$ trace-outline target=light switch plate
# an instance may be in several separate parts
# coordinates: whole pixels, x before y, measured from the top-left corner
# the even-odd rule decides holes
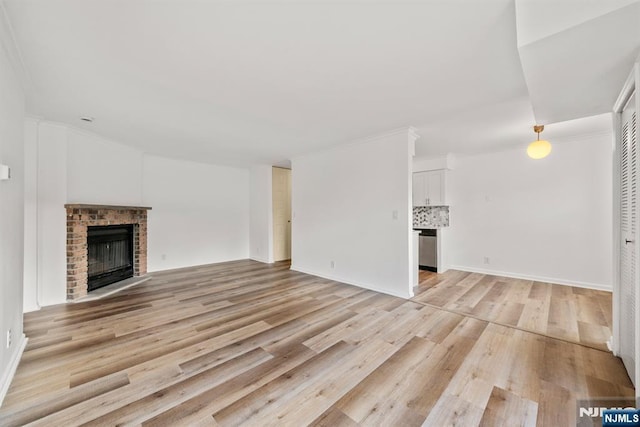
[[[10,170],[9,166],[0,164],[0,180],[9,180],[10,178]]]

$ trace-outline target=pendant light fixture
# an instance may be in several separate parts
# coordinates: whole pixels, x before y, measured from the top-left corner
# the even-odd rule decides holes
[[[544,158],[549,155],[552,149],[551,145],[548,141],[544,140],[540,140],[540,134],[544,129],[544,125],[536,125],[532,128],[537,134],[537,140],[532,142],[528,145],[527,152],[528,156],[533,159],[540,159]]]

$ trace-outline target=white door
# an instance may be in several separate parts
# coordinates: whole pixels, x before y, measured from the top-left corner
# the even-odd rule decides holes
[[[638,282],[638,271],[637,240],[638,207],[637,203],[638,161],[638,147],[637,126],[634,94],[622,112],[620,135],[620,235],[621,239],[620,260],[620,292],[617,297],[620,311],[619,336],[619,349],[621,357],[632,381],[636,380],[636,331],[638,319],[637,314],[636,298]]]
[[[274,167],[272,171],[272,187],[273,219],[273,245],[274,261],[278,261],[291,259],[291,170]]]

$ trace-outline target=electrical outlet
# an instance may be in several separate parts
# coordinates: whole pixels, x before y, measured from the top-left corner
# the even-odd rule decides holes
[[[335,261],[331,260],[333,261],[330,261],[330,266],[333,270],[335,267]]]
[[[6,343],[6,347],[7,349],[11,347],[12,339],[11,329],[9,329],[8,331],[7,329]]]
[[[484,264],[488,265],[489,263],[490,265],[490,258],[485,256],[483,260]]]
[[[393,220],[397,220],[398,218],[398,212],[397,210],[393,210],[392,213],[392,218]]]

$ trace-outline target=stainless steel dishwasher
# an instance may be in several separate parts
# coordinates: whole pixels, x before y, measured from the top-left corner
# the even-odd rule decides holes
[[[437,272],[437,229],[422,229],[419,238],[419,265],[421,269]]]

